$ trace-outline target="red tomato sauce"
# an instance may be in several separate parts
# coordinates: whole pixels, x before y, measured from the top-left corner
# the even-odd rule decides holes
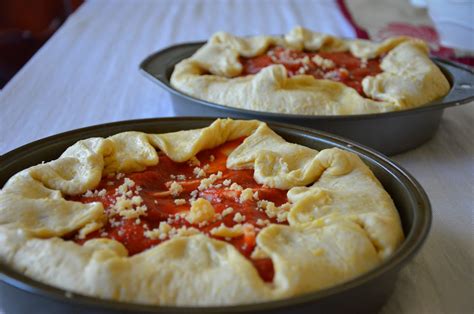
[[[327,79],[343,83],[347,86],[355,89],[361,95],[365,97],[362,87],[362,80],[367,76],[373,76],[382,72],[380,65],[381,59],[377,58],[364,61],[354,56],[349,52],[307,52],[288,49],[278,46],[276,46],[269,49],[266,54],[249,58],[241,58],[240,61],[243,66],[243,70],[241,76],[255,74],[264,68],[273,64],[280,64],[284,65],[290,77],[301,74],[311,75],[317,79]],[[325,59],[332,60],[333,66],[321,66],[315,63],[312,59],[318,55]]]
[[[288,224],[286,221],[280,223],[274,218],[269,218],[265,212],[257,209],[257,202],[254,198],[240,203],[240,191],[232,190],[222,184],[226,180],[239,184],[243,189],[249,188],[258,193],[259,200],[273,201],[277,207],[287,202],[286,190],[271,188],[256,183],[253,177],[253,170],[231,170],[226,168],[227,155],[245,139],[241,138],[224,144],[216,148],[201,152],[196,156],[200,163],[200,168],[207,164],[206,177],[221,171],[223,177],[214,182],[212,187],[199,191],[197,189],[202,178],[197,178],[193,171],[196,165],[191,165],[187,162],[181,163],[174,162],[164,154],[160,152],[158,165],[147,168],[143,171],[110,178],[103,178],[96,190],[105,190],[101,195],[68,197],[71,200],[86,203],[99,201],[103,204],[109,219],[104,227],[89,234],[81,240],[76,233],[69,238],[80,244],[94,238],[109,238],[121,242],[127,249],[130,255],[134,255],[159,244],[169,239],[152,239],[145,236],[145,232],[158,227],[161,221],[167,222],[170,226],[178,228],[183,226],[196,228],[207,235],[227,242],[231,244],[253,263],[261,277],[266,281],[271,282],[274,276],[273,264],[270,258],[264,258],[254,259],[250,257],[256,245],[255,239],[258,233],[264,226],[257,225],[257,219],[268,220],[272,223]],[[116,189],[123,184],[126,178],[133,180],[135,184],[131,189],[133,194],[140,196],[147,208],[146,213],[138,218],[127,219],[116,214],[110,214],[111,208],[116,201]],[[232,213],[206,225],[191,224],[184,219],[176,219],[175,214],[189,211],[191,206],[188,200],[192,197],[191,193],[198,193],[197,197],[207,199],[213,206],[217,214],[229,207],[234,208]],[[245,223],[253,225],[254,229],[240,236],[232,238],[223,238],[210,235],[210,230],[223,224],[230,228],[237,223],[232,219],[237,211],[245,216]],[[184,188],[178,196],[170,195],[169,186],[174,180]],[[185,199],[187,203],[180,205],[175,205],[175,199]]]

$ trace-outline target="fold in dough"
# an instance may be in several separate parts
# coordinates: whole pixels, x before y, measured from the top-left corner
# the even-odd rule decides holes
[[[105,139],[95,138],[80,141],[66,150],[58,159],[26,169],[11,178],[0,192],[0,261],[16,270],[44,283],[82,294],[129,302],[169,305],[225,305],[261,302],[321,289],[346,281],[375,267],[394,252],[403,239],[399,217],[390,197],[368,168],[356,155],[336,148],[320,151],[287,142],[260,121],[239,121],[218,119],[207,128],[163,134],[146,134],[138,132],[124,132]],[[58,237],[103,224],[104,210],[101,203],[84,204],[65,200],[63,194],[75,195],[96,188],[102,176],[118,171],[125,172],[140,171],[159,162],[155,148],[158,148],[176,162],[184,162],[203,150],[212,148],[243,136],[247,138],[228,156],[227,167],[234,169],[254,169],[255,181],[273,187],[289,190],[288,199],[292,203],[288,216],[289,226],[271,225],[262,229],[257,238],[257,248],[272,259],[275,267],[275,278],[272,284],[263,282],[253,265],[230,244],[200,234],[174,238],[130,258],[124,246],[115,240],[97,239],[88,241],[82,246]]]
[[[407,109],[423,105],[447,94],[451,86],[440,70],[430,59],[428,46],[422,40],[402,36],[388,39],[380,43],[363,40],[347,40],[297,27],[282,38],[273,36],[262,36],[243,38],[220,32],[213,35],[208,42],[189,58],[183,60],[176,65],[171,77],[171,85],[184,93],[194,97],[227,106],[259,111],[293,114],[316,115],[341,115],[379,113]],[[262,69],[258,74],[238,77],[242,71],[239,57],[251,57],[263,54],[272,45],[278,45],[298,50],[323,51],[331,52],[350,51],[354,56],[364,59],[370,59],[386,54],[380,67],[385,71],[374,76],[367,76],[362,80],[363,91],[369,98],[362,97],[353,89],[341,83],[329,80],[317,79],[310,75],[297,75],[289,78],[283,65],[272,65]]]

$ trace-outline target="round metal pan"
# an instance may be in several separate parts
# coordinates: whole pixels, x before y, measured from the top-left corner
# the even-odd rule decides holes
[[[0,308],[7,313],[101,313],[152,313],[283,313],[369,313],[376,312],[386,301],[393,289],[398,271],[409,262],[420,249],[429,231],[431,223],[431,207],[426,194],[414,178],[398,165],[375,151],[350,141],[320,131],[283,124],[269,123],[270,127],[287,140],[319,150],[330,147],[338,147],[358,154],[371,169],[391,196],[399,212],[406,239],[395,254],[377,268],[350,281],[324,290],[282,300],[248,305],[217,307],[175,307],[151,306],[117,302],[68,293],[64,291],[33,280],[14,271],[5,265],[0,265]],[[14,150],[0,157],[0,186],[3,186],[10,177],[21,170],[39,163],[57,158],[66,148],[79,140],[91,137],[105,137],[121,132],[134,130],[150,133],[161,133],[209,126],[215,118],[163,118],[159,119],[135,120],[101,125],[80,129],[60,134],[34,142]]]
[[[172,46],[148,56],[140,65],[140,69],[147,77],[171,93],[172,100],[176,114],[182,116],[205,116],[247,118],[288,123],[325,131],[343,136],[373,148],[387,155],[393,155],[415,148],[433,137],[439,126],[444,109],[449,107],[463,104],[474,100],[474,72],[467,67],[453,62],[437,58],[432,59],[443,72],[449,81],[451,86],[450,92],[444,97],[422,107],[402,111],[374,114],[326,116],[282,114],[249,110],[230,107],[195,98],[178,91],[170,85],[170,78],[175,65],[180,61],[191,56],[205,42],[197,42]]]

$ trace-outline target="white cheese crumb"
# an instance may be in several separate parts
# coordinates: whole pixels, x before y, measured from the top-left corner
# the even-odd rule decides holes
[[[186,180],[186,176],[182,174],[176,176],[177,180],[182,181]]]
[[[171,185],[169,190],[170,190],[172,196],[177,196],[183,191],[183,187],[178,183],[175,181],[173,181]]]
[[[186,200],[184,199],[175,199],[174,201],[175,205],[182,205],[186,204]]]
[[[335,64],[332,60],[328,59],[326,59],[318,55],[315,55],[312,59],[313,62],[320,67],[325,70],[332,68],[336,65]]]
[[[257,206],[265,211],[265,214],[270,218],[274,218],[275,216],[278,222],[283,222],[287,220],[288,212],[291,208],[291,204],[290,203],[286,203],[278,207],[272,202],[266,200],[262,200],[257,202]]]
[[[239,224],[234,225],[231,229],[223,224],[222,224],[218,227],[216,227],[210,230],[211,235],[228,238],[232,238],[240,236],[244,233],[244,230],[243,225]]]
[[[133,206],[134,205],[138,206],[142,204],[143,202],[143,200],[141,196],[134,196],[131,198],[131,202]]]
[[[168,237],[168,233],[171,231],[172,227],[167,223],[162,221],[161,223],[160,221],[159,227],[152,230],[148,230],[144,232],[144,236],[150,239],[154,240],[158,239],[163,240],[167,238]]]
[[[201,178],[206,176],[206,173],[202,168],[196,167],[193,170],[193,174],[194,174],[196,178]]]
[[[256,224],[259,226],[266,226],[270,224],[270,221],[266,219],[264,220],[259,218],[258,220],[257,218]]]
[[[197,229],[196,228],[183,226],[183,227],[176,229],[177,228],[172,228],[168,234],[170,238],[178,237],[182,237],[189,236],[200,233],[201,232]]]
[[[240,212],[238,212],[234,215],[233,220],[235,222],[240,223],[244,222],[246,218],[244,214],[243,216]]]
[[[243,190],[242,186],[240,186],[240,185],[236,183],[232,183],[229,188],[230,190],[241,191]]]
[[[198,190],[202,191],[211,187],[214,182],[221,178],[222,178],[222,173],[220,170],[217,174],[213,174],[208,178],[202,179],[198,188]]]
[[[215,216],[215,211],[212,205],[207,199],[200,198],[191,203],[191,207],[188,213],[187,212],[185,218],[189,223],[193,224],[211,220]]]
[[[198,196],[198,192],[197,190],[193,190],[190,194],[191,198],[190,197],[190,202],[194,201],[197,197]]]
[[[135,182],[132,180],[128,178],[125,178],[123,184],[122,184],[116,188],[116,193],[120,195],[121,194],[126,194],[129,190],[131,188],[135,186]]]
[[[232,181],[229,179],[227,179],[223,181],[223,185],[226,186],[228,186],[232,184]]]
[[[240,197],[239,201],[240,203],[244,203],[246,201],[252,200],[253,198],[253,190],[249,188],[246,188],[246,189],[242,191]]]
[[[222,211],[222,216],[224,216],[224,217],[232,213],[233,212],[233,208],[231,207],[229,207],[225,209]]]

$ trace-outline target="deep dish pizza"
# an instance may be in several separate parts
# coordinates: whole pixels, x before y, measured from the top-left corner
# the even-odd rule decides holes
[[[215,33],[207,43],[189,58],[183,60],[176,65],[171,77],[171,83],[173,87],[189,95],[218,104],[239,108],[260,111],[293,114],[316,115],[343,115],[387,112],[412,108],[424,105],[447,94],[450,88],[449,83],[441,71],[429,58],[429,49],[426,43],[418,39],[407,37],[396,37],[377,43],[365,40],[347,40],[297,27],[283,37],[271,36],[239,37],[223,32]]]
[[[275,133],[264,123],[257,121],[238,121],[227,119],[216,121],[207,128],[163,134],[148,134],[137,132],[125,132],[106,138],[91,138],[80,141],[68,148],[58,159],[28,168],[11,177],[0,192],[0,262],[34,279],[76,293],[127,302],[163,305],[222,305],[252,303],[288,297],[337,285],[371,270],[393,254],[404,238],[398,213],[390,197],[367,166],[355,154],[335,148],[319,151],[287,142]]]

